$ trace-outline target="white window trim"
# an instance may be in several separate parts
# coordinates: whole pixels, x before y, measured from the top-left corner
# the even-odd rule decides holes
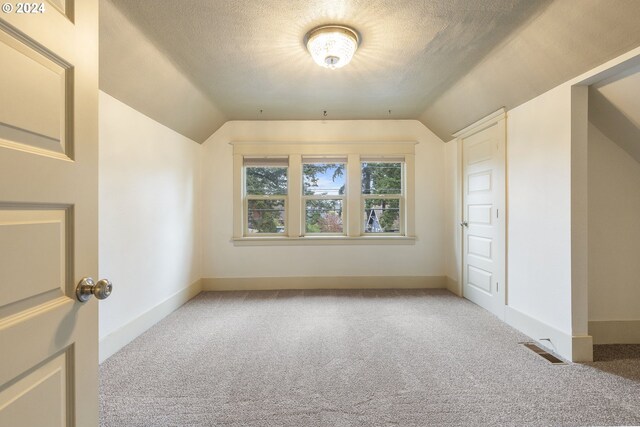
[[[244,237],[252,237],[256,236],[265,237],[275,237],[286,236],[288,233],[288,194],[282,195],[250,195],[246,194],[246,187],[244,181],[246,174],[246,168],[248,167],[244,158],[249,156],[243,156],[242,160],[241,183],[242,201],[243,205],[242,214],[242,233]],[[248,222],[248,204],[249,200],[282,200],[284,204],[285,215],[284,222],[284,228],[283,233],[249,233]],[[266,161],[257,163],[256,166],[269,166],[268,156],[263,156]],[[289,187],[290,171],[289,166],[287,163],[287,191],[290,192]],[[286,167],[278,163],[274,163],[273,166],[277,166]]]
[[[233,147],[233,235],[231,240],[236,244],[243,245],[314,244],[413,244],[416,240],[415,229],[415,141],[322,143],[318,142],[283,143],[239,141],[230,143]],[[285,235],[261,234],[257,236],[246,236],[245,225],[244,169],[243,162],[244,156],[289,156],[288,191],[286,203]],[[347,157],[346,188],[343,209],[344,235],[329,235],[322,233],[305,234],[305,219],[303,209],[302,174],[302,156]],[[405,233],[365,233],[362,216],[364,200],[361,193],[361,157],[370,160],[377,158],[383,161],[387,158],[395,159],[404,157],[404,192],[401,204],[401,224]]]
[[[410,237],[397,235],[348,237],[349,236],[342,236],[312,235],[314,236],[292,237],[254,237],[232,238],[231,240],[235,246],[319,246],[329,245],[331,246],[338,245],[414,245],[418,239],[414,236]]]
[[[405,225],[406,221],[405,214],[405,205],[406,179],[407,181],[405,158],[383,158],[360,158],[360,169],[363,162],[373,163],[400,162],[402,165],[401,176],[402,187],[400,193],[392,194],[362,194],[362,188],[360,188],[360,195],[361,201],[359,214],[361,218],[365,208],[365,201],[368,199],[378,199],[399,200],[399,231],[397,232],[373,233],[365,231],[366,223],[362,221],[361,228],[362,226],[361,233],[365,236],[379,235],[394,236],[405,236]]]
[[[303,217],[301,227],[302,225],[301,235],[305,237],[332,236],[346,236],[347,232],[348,216],[347,202],[348,198],[348,174],[345,167],[345,192],[341,195],[306,195],[302,194],[301,198]],[[341,218],[343,226],[343,230],[342,233],[310,233],[306,231],[306,202],[309,200],[341,200],[342,206],[342,213]],[[325,163],[342,164],[346,165],[348,164],[346,156],[324,156],[320,157],[314,156],[303,156],[307,159],[302,159],[302,165],[304,168],[304,164],[321,164]],[[301,174],[303,174],[303,169],[301,169]],[[304,194],[303,187],[302,189],[301,189]]]

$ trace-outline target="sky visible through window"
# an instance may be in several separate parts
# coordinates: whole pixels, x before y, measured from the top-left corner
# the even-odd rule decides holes
[[[302,206],[305,216],[304,233],[316,233],[343,234],[343,210],[345,209],[346,163],[340,162],[302,162]],[[361,197],[362,202],[360,214],[364,223],[363,232],[368,233],[401,233],[401,207],[403,194],[403,162],[383,161],[361,161],[361,192],[353,197]],[[246,166],[245,187],[247,201],[246,208],[246,232],[250,234],[257,233],[277,234],[286,232],[286,225],[288,186],[288,166],[270,165]]]
[[[345,184],[345,164],[337,163],[316,163],[312,164],[305,164],[303,168],[303,191],[305,195],[340,195],[344,194]]]

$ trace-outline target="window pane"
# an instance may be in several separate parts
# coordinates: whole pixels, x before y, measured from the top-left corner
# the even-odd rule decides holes
[[[285,215],[284,200],[248,200],[248,231],[250,234],[255,233],[284,233],[285,225]]]
[[[306,233],[343,233],[342,210],[342,200],[326,200],[307,200],[306,205]]]
[[[343,195],[345,188],[345,164],[341,163],[312,163],[303,165],[303,195]]]
[[[393,163],[385,162],[362,162],[362,194],[402,194],[402,163],[398,162]]]
[[[246,195],[287,195],[287,167],[267,166],[246,166]]]
[[[400,199],[365,199],[364,221],[366,233],[396,233],[400,231],[399,211]]]

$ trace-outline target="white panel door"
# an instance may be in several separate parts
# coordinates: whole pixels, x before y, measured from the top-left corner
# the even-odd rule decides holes
[[[465,297],[504,319],[506,288],[504,281],[505,259],[505,216],[504,207],[505,183],[504,179],[505,161],[505,119],[501,118],[490,126],[462,137],[463,189],[462,237],[463,259],[462,273],[463,281],[463,293]]]
[[[50,0],[41,4],[24,3],[21,11],[17,2],[7,0],[0,18],[0,426],[33,427],[89,427],[98,425],[97,375],[98,357],[97,303],[95,298],[83,304],[75,298],[76,285],[84,275],[96,277],[98,272],[97,251],[97,179],[98,9],[97,0]]]

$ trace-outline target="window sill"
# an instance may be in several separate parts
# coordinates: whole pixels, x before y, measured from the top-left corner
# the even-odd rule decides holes
[[[395,235],[393,236],[361,236],[357,237],[339,236],[315,236],[293,237],[266,236],[262,237],[250,237],[234,238],[231,240],[234,246],[305,246],[334,245],[415,245],[416,237]]]

